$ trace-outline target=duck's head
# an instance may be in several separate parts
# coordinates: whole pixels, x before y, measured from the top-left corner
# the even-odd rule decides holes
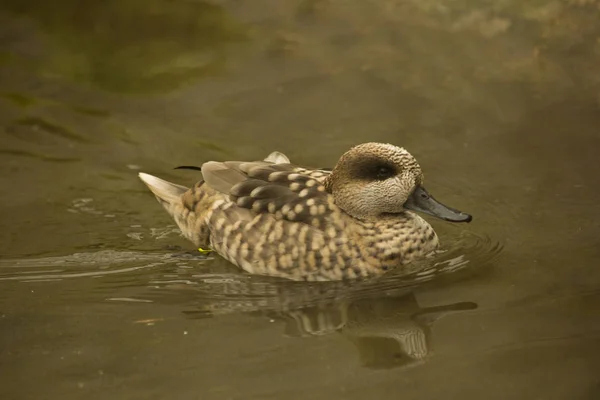
[[[419,165],[414,157],[404,149],[390,144],[376,143],[365,143],[353,147],[342,156],[325,182],[325,187],[334,197],[336,204],[351,216],[362,219],[375,217],[385,214],[395,214],[410,210],[421,212],[452,222],[471,222],[472,216],[448,207],[435,200],[423,187],[423,174]]]

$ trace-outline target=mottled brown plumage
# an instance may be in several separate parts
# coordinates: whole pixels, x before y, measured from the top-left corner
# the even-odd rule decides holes
[[[342,156],[332,171],[303,168],[294,165],[281,153],[274,152],[262,162],[206,162],[201,168],[204,179],[189,190],[146,174],[139,175],[175,220],[185,236],[200,247],[209,247],[228,260],[250,273],[283,277],[296,280],[335,280],[378,275],[393,267],[407,263],[431,253],[438,245],[438,238],[429,224],[419,216],[407,210],[407,206],[454,221],[470,221],[470,216],[441,206],[422,189],[423,175],[417,162],[406,150],[389,144],[367,143],[352,148]]]

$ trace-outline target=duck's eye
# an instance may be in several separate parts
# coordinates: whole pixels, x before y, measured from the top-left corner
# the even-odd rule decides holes
[[[379,179],[387,179],[393,176],[395,174],[394,173],[393,169],[387,166],[379,166],[376,171],[376,177]]]
[[[351,166],[351,170],[356,178],[368,181],[381,180],[386,180],[395,176],[399,173],[399,168],[394,164],[386,160],[368,158],[366,159],[360,160]]]

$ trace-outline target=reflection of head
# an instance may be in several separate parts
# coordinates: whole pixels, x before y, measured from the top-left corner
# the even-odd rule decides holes
[[[320,336],[337,332],[342,334],[356,346],[362,366],[376,369],[415,366],[425,361],[430,354],[430,346],[431,324],[448,312],[471,309],[477,307],[472,303],[460,303],[424,308],[419,307],[413,294],[409,293],[396,297],[359,299],[349,302],[322,304],[279,314],[278,317],[286,321],[285,333],[289,336],[298,337]]]
[[[428,356],[428,330],[426,325],[415,320],[411,317],[420,310],[413,295],[409,293],[400,297],[381,299],[377,298],[356,300],[350,304],[345,302],[314,306],[283,313],[278,316],[286,321],[285,333],[289,336],[298,337],[320,336],[337,332],[342,334],[356,345],[362,365],[371,368],[391,368],[416,364]]]
[[[392,368],[416,365],[426,359],[429,353],[429,339],[430,329],[427,325],[412,317],[420,311],[413,294],[400,298],[386,299],[380,304],[376,304],[375,307],[364,304],[353,308],[351,313],[354,317],[351,322],[341,332],[356,345],[359,354],[361,365],[370,368]]]

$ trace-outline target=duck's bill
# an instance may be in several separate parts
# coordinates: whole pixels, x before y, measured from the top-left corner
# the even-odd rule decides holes
[[[447,221],[454,222],[469,222],[472,220],[472,216],[442,204],[436,200],[421,186],[417,186],[405,204],[404,207],[411,210],[428,214]]]

